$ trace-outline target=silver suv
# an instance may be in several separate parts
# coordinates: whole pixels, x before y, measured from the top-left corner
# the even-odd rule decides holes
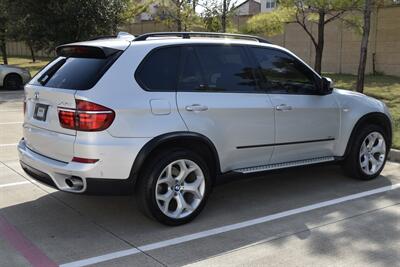
[[[362,94],[332,88],[332,82],[327,78],[322,77],[291,52],[255,36],[205,33],[153,33],[135,37],[125,34],[112,38],[63,45],[57,48],[58,57],[35,76],[25,87],[25,121],[23,127],[24,136],[18,147],[22,167],[34,178],[64,191],[79,193],[134,193],[140,208],[147,214],[165,224],[176,225],[190,221],[203,209],[216,177],[226,173],[252,173],[329,162],[340,162],[351,176],[364,180],[372,179],[378,176],[383,168],[391,145],[392,134],[390,114],[384,103]]]

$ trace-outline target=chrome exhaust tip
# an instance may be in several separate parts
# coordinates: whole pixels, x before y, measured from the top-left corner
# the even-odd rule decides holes
[[[79,190],[83,189],[83,182],[82,178],[73,176],[73,177],[65,179],[65,182],[70,189],[75,190]]]

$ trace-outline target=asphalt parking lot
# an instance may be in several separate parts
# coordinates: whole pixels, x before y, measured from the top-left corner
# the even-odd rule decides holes
[[[271,173],[262,177],[226,178],[218,183],[203,213],[192,223],[178,227],[167,227],[145,217],[135,207],[134,199],[129,196],[87,196],[60,192],[31,180],[19,166],[16,144],[22,136],[22,92],[0,91],[0,266],[84,266],[88,265],[103,266],[180,266],[184,265],[203,266],[400,266],[400,164],[388,163],[379,179],[366,182],[355,181],[343,175],[340,168],[334,165],[316,166]]]

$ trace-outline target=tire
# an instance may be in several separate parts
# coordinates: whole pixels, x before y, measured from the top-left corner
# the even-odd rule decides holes
[[[203,159],[198,155],[191,151],[183,149],[169,151],[163,151],[153,158],[152,161],[145,165],[139,176],[135,189],[136,200],[140,210],[150,217],[155,219],[164,224],[174,226],[181,225],[189,222],[195,218],[201,211],[204,207],[211,191],[212,183],[209,168]],[[190,172],[185,172],[184,165]]]
[[[351,145],[349,154],[346,158],[343,165],[345,172],[351,177],[362,180],[370,180],[379,176],[383,168],[384,168],[389,150],[388,143],[388,138],[386,133],[383,128],[377,125],[367,125],[359,130],[356,134],[353,143]],[[376,165],[372,162],[377,162]],[[369,147],[372,142],[373,144]]]
[[[18,90],[22,88],[23,84],[22,78],[19,75],[15,74],[8,74],[5,78],[3,84],[4,89],[9,90]]]

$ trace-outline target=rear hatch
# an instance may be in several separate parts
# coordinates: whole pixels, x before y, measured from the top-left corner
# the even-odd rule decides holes
[[[74,110],[76,107],[75,93],[79,90],[89,90],[94,86],[107,70],[112,65],[122,52],[121,45],[117,48],[100,46],[98,42],[87,42],[61,46],[57,48],[58,57],[35,76],[30,83],[25,86],[25,102],[24,135],[25,142],[29,149],[44,156],[64,162],[70,162],[74,155],[74,146],[76,130],[61,125],[59,116],[60,110]],[[125,48],[130,44],[125,40],[126,45]]]

